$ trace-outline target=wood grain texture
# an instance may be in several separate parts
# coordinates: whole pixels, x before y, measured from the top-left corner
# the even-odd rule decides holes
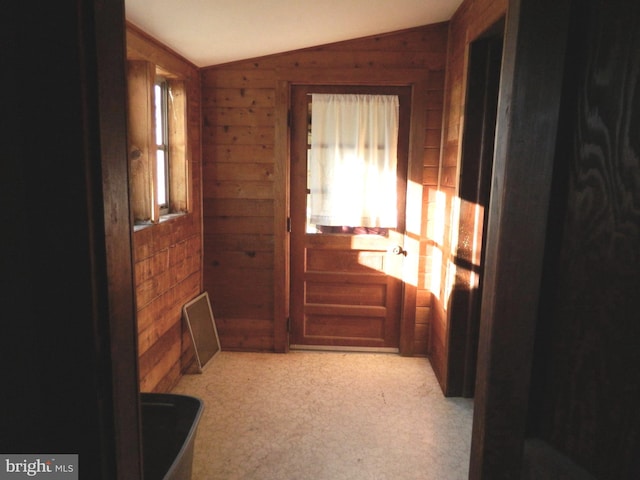
[[[155,135],[153,89],[155,74],[155,66],[149,62],[138,60],[128,62],[127,67],[128,107],[127,117],[129,149],[128,157],[131,198],[131,207],[134,221],[156,221],[159,213],[154,194],[156,181],[155,169],[150,168],[156,155]]]
[[[286,189],[289,182],[287,143],[275,139],[287,138],[288,82],[303,78],[305,83],[333,83],[356,84],[398,84],[398,79],[414,79],[417,72],[424,72],[424,96],[426,118],[417,114],[423,132],[421,139],[428,135],[428,142],[415,145],[430,163],[439,156],[442,103],[448,24],[439,24],[202,69],[203,126],[204,258],[205,265],[204,284],[214,303],[219,297],[224,315],[215,317],[225,326],[219,330],[222,348],[286,351],[289,345],[285,329],[288,312],[288,256],[281,254],[288,249],[286,218],[289,207]],[[420,328],[420,337],[410,337],[406,350],[426,354],[428,330]],[[273,301],[254,302],[250,308],[245,306],[257,291],[262,299],[266,288],[272,288]],[[272,324],[270,336],[248,330],[256,322],[262,327]],[[414,177],[422,184],[422,163]],[[407,305],[414,323],[416,307]],[[265,265],[264,259],[273,257],[273,265]],[[422,310],[421,325],[429,321]],[[429,288],[425,282],[417,287],[419,291]],[[270,230],[266,224],[270,218],[273,226]],[[261,213],[250,215],[252,208]],[[230,209],[233,205],[240,209],[235,212]],[[236,271],[246,274],[240,278]],[[246,264],[254,265],[247,271]]]
[[[640,37],[637,28],[640,12],[637,2],[620,0],[606,3],[595,0],[583,3],[573,11],[574,25],[569,49],[573,61],[568,67],[563,112],[563,129],[556,161],[556,220],[549,236],[550,252],[545,281],[546,288],[538,333],[540,340],[536,351],[537,391],[532,392],[531,436],[539,436],[599,479],[630,479],[640,477],[640,465],[638,461],[640,421],[637,402],[640,391],[640,354],[637,345],[639,337],[640,281],[640,143],[637,138],[640,121]]]
[[[123,81],[126,77],[124,62],[126,57],[125,26],[122,20],[124,13],[124,1],[105,4],[96,14],[96,59],[98,67],[100,126],[100,143],[103,180],[103,196],[101,200],[105,222],[105,238],[109,292],[110,330],[115,427],[114,432],[116,453],[116,480],[138,479],[142,474],[141,456],[138,370],[135,361],[137,356],[133,262],[133,242],[130,222],[128,168],[122,158],[127,149],[126,127],[122,123],[126,115],[126,87]]]
[[[547,0],[521,0],[510,3],[507,18],[499,98],[491,199],[488,219],[484,279],[482,299],[470,468],[470,479],[501,479],[520,478],[535,329],[544,255],[546,228],[548,216],[565,58],[565,45],[568,33],[569,3]],[[554,17],[548,17],[549,10],[554,8]]]
[[[187,368],[190,360],[189,345],[182,342],[185,337],[182,324],[182,306],[202,291],[202,198],[201,131],[200,100],[201,96],[199,76],[196,67],[130,25],[127,29],[127,53],[129,58],[147,62],[159,67],[172,77],[179,79],[180,109],[186,109],[186,125],[177,126],[186,130],[186,139],[182,145],[187,162],[181,169],[180,176],[189,175],[188,188],[179,210],[188,207],[188,213],[177,218],[138,230],[133,234],[135,283],[138,327],[138,344],[140,388],[144,391],[168,391],[179,380],[183,368]]]
[[[449,295],[456,277],[454,264],[457,247],[454,243],[458,226],[450,224],[454,200],[459,194],[460,172],[465,104],[467,92],[468,50],[470,44],[505,15],[508,1],[504,0],[465,0],[452,17],[450,24],[446,82],[444,86],[444,95],[442,145],[442,155],[437,168],[425,171],[433,183],[436,174],[438,175],[436,187],[447,198],[440,204],[438,213],[443,224],[436,230],[438,237],[430,236],[429,240],[437,245],[438,253],[438,262],[433,265],[434,275],[440,275],[440,289],[435,294],[434,301],[438,303],[438,311],[442,313],[433,324],[434,330],[430,336],[431,360],[444,392],[448,392],[448,360],[450,355],[448,347],[449,326],[447,312]]]

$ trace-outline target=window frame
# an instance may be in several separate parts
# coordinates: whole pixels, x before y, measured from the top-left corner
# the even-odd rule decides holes
[[[160,223],[171,218],[188,213],[190,209],[190,174],[187,123],[187,96],[185,79],[166,71],[150,62],[142,60],[128,60],[128,113],[130,193],[132,215],[135,229]],[[163,107],[166,121],[161,129],[166,143],[160,147],[165,153],[165,182],[166,204],[160,205],[158,198],[158,149],[156,123],[156,106],[155,89],[159,78],[164,83],[163,94]]]
[[[169,214],[171,201],[170,176],[170,169],[171,155],[169,129],[169,85],[166,77],[157,74],[154,84],[154,106],[156,157],[156,190],[157,188],[156,200],[158,205],[160,217]],[[161,200],[159,195],[161,179],[164,179],[162,187],[164,190],[164,200]],[[160,159],[157,154],[162,151],[162,167],[160,167]]]

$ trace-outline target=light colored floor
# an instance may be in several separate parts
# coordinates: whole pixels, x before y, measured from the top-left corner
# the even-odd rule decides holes
[[[221,352],[206,365],[202,374],[184,376],[173,392],[197,396],[205,402],[205,408],[197,431],[193,467],[193,480],[223,480],[246,479],[275,480],[388,480],[462,480],[467,478],[473,405],[470,399],[448,399],[443,396],[427,359],[403,357],[393,354],[294,351],[287,354],[270,354]]]

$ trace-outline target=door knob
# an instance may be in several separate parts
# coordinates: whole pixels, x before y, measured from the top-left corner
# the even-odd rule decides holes
[[[391,253],[395,255],[401,255],[406,256],[407,252],[403,249],[403,247],[399,245],[396,245],[391,248]]]

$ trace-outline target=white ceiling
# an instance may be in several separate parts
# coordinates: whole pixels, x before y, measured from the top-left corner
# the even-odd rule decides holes
[[[449,20],[463,0],[125,0],[126,19],[199,67],[209,66],[330,43],[400,30]]]

